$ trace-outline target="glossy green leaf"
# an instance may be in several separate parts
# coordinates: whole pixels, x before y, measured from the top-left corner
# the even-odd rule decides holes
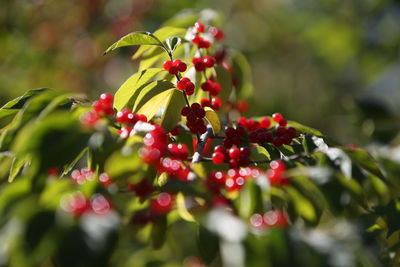
[[[176,89],[167,91],[169,92],[171,91],[171,94],[167,103],[166,104],[163,115],[161,119],[161,124],[166,131],[169,131],[173,129],[177,125],[180,120],[181,116],[181,112],[182,108],[186,105],[182,92]]]
[[[187,29],[174,27],[167,26],[159,29],[154,32],[153,35],[163,42],[165,40],[170,37],[175,36],[183,38],[186,34],[186,30]],[[152,52],[149,50],[153,50],[158,49],[159,51],[159,48],[155,47],[141,46],[136,52],[134,56],[133,55],[133,59],[136,59],[143,55],[146,51],[147,53]]]
[[[266,161],[271,160],[271,159],[270,155],[268,151],[265,147],[259,146],[258,145],[256,146],[251,147],[251,159],[254,161]]]
[[[105,54],[106,54],[118,48],[122,47],[138,45],[156,45],[165,48],[161,41],[155,36],[152,33],[148,32],[140,31],[138,32],[134,32],[124,36],[119,40],[110,46],[104,53]]]
[[[153,97],[148,101],[138,110],[137,109],[137,113],[145,115],[149,120],[153,118],[158,112],[164,112],[171,98],[174,93],[174,89],[170,89],[165,91],[158,94]]]
[[[310,201],[302,195],[299,191],[292,187],[287,187],[286,190],[291,199],[297,213],[306,220],[310,222],[315,222],[317,218],[315,209]]]
[[[15,179],[22,170],[27,163],[28,166],[30,162],[30,158],[29,156],[25,156],[20,158],[16,157],[14,158],[10,169],[8,180],[10,183]]]
[[[359,165],[366,170],[379,177],[383,179],[385,179],[384,175],[383,175],[377,162],[367,151],[360,149],[349,149],[344,147],[340,148],[350,157],[352,161]]]
[[[150,80],[154,78],[158,74],[164,70],[160,68],[150,68],[137,73],[133,75],[127,80],[122,84],[115,94],[114,99],[114,107],[119,111],[125,107],[129,103],[134,103],[140,92]]]
[[[218,134],[221,130],[221,126],[218,115],[217,114],[213,109],[209,107],[205,107],[206,116],[205,117],[206,119],[210,124],[213,130],[214,134]]]
[[[152,98],[161,93],[175,87],[175,85],[170,82],[166,81],[155,81],[146,85],[140,92],[134,104],[133,108],[133,112],[138,112],[139,109],[145,104],[152,99]]]
[[[263,212],[263,204],[262,193],[260,187],[253,181],[247,181],[244,187],[240,191],[238,199],[237,199],[239,215],[243,218],[248,218],[255,213],[258,213]]]
[[[294,121],[289,121],[288,119],[288,127],[294,127],[297,131],[301,133],[305,133],[318,136],[321,137],[324,135],[319,131],[315,129],[304,125]]]

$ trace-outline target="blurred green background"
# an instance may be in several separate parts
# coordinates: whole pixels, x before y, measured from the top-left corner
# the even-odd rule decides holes
[[[117,0],[1,0],[0,5],[0,105],[31,88],[47,87],[85,93],[94,98],[102,91],[114,92],[136,69],[136,64],[130,58],[135,49],[128,49],[103,57],[102,53],[111,44],[124,34],[139,30],[154,31],[167,19],[188,9],[200,10],[213,9],[223,14],[227,45],[245,52],[252,67],[255,90],[249,115],[269,114],[279,111],[288,118],[317,128],[342,143],[362,145],[372,142],[391,143],[399,131],[400,93],[400,1],[378,0],[240,0],[233,1],[221,0],[190,1],[186,0],[141,0],[137,1]]]

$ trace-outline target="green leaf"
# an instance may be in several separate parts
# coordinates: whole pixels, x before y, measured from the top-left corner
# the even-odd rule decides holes
[[[217,82],[221,85],[222,89],[218,97],[224,102],[229,99],[230,94],[231,96],[232,88],[232,79],[231,75],[226,69],[219,65],[218,64],[215,68],[216,73],[217,77]]]
[[[303,218],[308,221],[312,223],[316,221],[317,218],[316,213],[313,206],[311,202],[306,198],[298,191],[295,188],[291,187],[287,187],[286,190],[291,199],[297,213]]]
[[[240,191],[239,198],[237,199],[239,215],[243,218],[248,218],[252,215],[257,212],[263,212],[263,204],[262,193],[260,187],[253,181],[247,181],[244,187]]]
[[[166,81],[155,81],[146,85],[140,92],[134,104],[133,108],[133,112],[137,112],[143,105],[149,101],[155,96],[169,89],[174,88],[175,88],[175,85],[170,82]]]
[[[41,163],[42,168],[60,167],[73,160],[87,145],[89,134],[83,130],[79,121],[72,118],[69,112],[63,112],[59,111],[48,116],[37,122],[32,122],[28,124],[20,131],[16,137],[12,147],[16,155],[21,157],[30,154],[32,159]]]
[[[360,149],[350,149],[343,147],[340,148],[349,156],[351,160],[366,170],[379,177],[385,180],[385,176],[383,175],[377,162],[367,151]]]
[[[218,134],[221,130],[221,125],[217,114],[213,109],[209,107],[205,107],[206,116],[205,117],[206,119],[210,124],[213,130],[214,134]]]
[[[155,36],[152,33],[148,32],[141,31],[137,32],[134,32],[124,36],[119,40],[110,46],[104,53],[105,54],[109,53],[109,52],[121,47],[131,46],[138,45],[156,45],[161,47],[165,49],[165,48],[161,41]]]
[[[176,204],[178,213],[182,219],[183,219],[190,222],[195,222],[195,220],[192,214],[190,214],[186,207],[185,198],[181,191],[179,192],[176,197]]]
[[[182,42],[182,39],[178,37],[174,36],[169,38],[165,41],[170,53],[172,54],[180,43]]]
[[[265,147],[259,146],[258,145],[256,146],[251,147],[251,159],[255,161],[258,161],[271,160],[270,154],[269,153]]]
[[[163,41],[170,37],[175,36],[183,38],[184,37],[186,33],[186,29],[184,28],[180,28],[167,26],[159,29],[152,34],[160,40]],[[149,48],[148,46],[143,46],[138,49],[132,59],[136,59],[143,55],[146,51],[147,53],[151,52],[153,52],[149,50],[157,49],[158,51],[158,47],[153,47]]]
[[[29,90],[19,97],[10,101],[3,106],[0,110],[0,111],[8,109],[21,109],[28,100],[34,96],[35,96],[51,89],[45,88],[41,88],[39,89],[35,89]],[[1,115],[1,111],[0,113]]]
[[[161,124],[166,131],[169,131],[173,129],[177,125],[180,120],[181,116],[181,110],[185,105],[185,101],[182,92],[176,89],[172,89],[174,90],[169,90],[168,92],[172,92],[166,105],[163,115],[161,119]]]
[[[14,158],[11,166],[9,176],[7,181],[11,183],[16,178],[26,164],[28,164],[29,166],[30,161],[30,157],[28,156],[27,156],[19,158],[17,157]]]
[[[289,126],[287,127],[294,127],[297,131],[301,133],[305,133],[315,135],[321,137],[324,135],[319,131],[315,129],[304,125],[294,121],[288,121],[287,125]]]
[[[114,99],[114,107],[119,111],[125,107],[129,103],[134,103],[140,92],[150,80],[154,78],[158,74],[164,70],[160,68],[150,68],[137,73],[133,75],[127,80],[122,84],[115,94]]]
[[[144,114],[149,120],[152,119],[163,107],[164,109],[167,107],[170,100],[174,92],[173,88],[172,90],[167,90],[158,94],[154,96],[148,101],[138,110],[137,109],[137,113],[142,114]]]

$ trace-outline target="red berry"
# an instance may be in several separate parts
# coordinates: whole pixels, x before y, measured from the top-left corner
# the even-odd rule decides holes
[[[202,107],[211,107],[211,103],[209,99],[207,98],[202,98],[200,102]]]
[[[225,158],[224,153],[220,152],[216,152],[212,154],[212,162],[215,164],[221,164],[223,163]]]
[[[270,119],[268,118],[263,118],[260,123],[261,127],[268,129],[270,127],[271,123]]]
[[[272,143],[275,145],[273,146],[279,147],[283,144],[281,138],[277,136],[273,138]]]
[[[289,136],[293,138],[297,136],[297,132],[295,128],[291,127],[289,127],[286,132]]]
[[[157,198],[152,200],[150,206],[152,212],[156,214],[164,214],[169,212],[172,208],[173,204],[172,200],[172,196],[168,193],[164,192],[158,195]]]
[[[207,68],[210,68],[214,66],[215,62],[215,61],[212,57],[208,56],[204,56],[202,60],[204,64]]]
[[[220,63],[225,59],[227,52],[226,54],[226,49],[223,48],[219,50],[215,53],[214,57],[216,60],[216,62]]]
[[[163,65],[164,70],[169,71],[173,64],[172,61],[168,60],[164,62]]]
[[[272,117],[274,121],[279,123],[282,119],[284,119],[282,115],[279,113],[274,113],[272,116]]]
[[[185,107],[182,108],[181,113],[182,116],[187,116],[190,112],[191,111],[190,107],[185,106]]]
[[[201,84],[201,88],[205,91],[207,92],[211,90],[212,90],[213,84],[213,82],[208,80],[208,81],[205,82]]]
[[[225,153],[225,148],[221,145],[219,145],[214,148],[214,152],[218,152]]]
[[[205,70],[206,67],[205,66],[203,62],[199,61],[198,60],[195,64],[194,62],[194,66],[197,72],[201,72]]]
[[[238,148],[231,148],[229,151],[229,155],[231,159],[239,159],[241,154],[240,149]]]
[[[247,155],[245,156],[249,157],[251,153],[251,149],[248,147],[241,147],[240,149],[241,155]]]
[[[171,66],[169,69],[169,73],[173,75],[176,75],[178,72],[178,68],[175,66]]]
[[[286,127],[287,123],[287,120],[286,119],[282,119],[279,121],[279,125],[283,127]]]
[[[203,33],[205,29],[205,27],[203,23],[201,22],[196,22],[194,25],[195,29],[197,33]]]
[[[210,42],[203,39],[204,40],[200,40],[199,44],[198,42],[198,47],[200,48],[204,48],[207,49],[211,46],[211,43]]]
[[[238,100],[240,101],[237,101],[236,105],[236,109],[241,113],[242,113],[246,112],[249,108],[249,105],[247,101],[243,100]]]
[[[285,132],[287,131],[285,127],[279,126],[278,127],[276,130],[276,134],[279,136],[281,136],[287,133]]]
[[[223,39],[224,37],[224,32],[221,30],[215,27],[210,27],[209,29],[209,33],[210,33],[214,36],[215,40],[219,41]]]
[[[102,173],[101,175],[100,173],[99,179],[100,183],[104,186],[107,187],[112,183],[112,179],[110,177],[107,173]]]
[[[213,83],[211,89],[209,91],[212,96],[217,96],[222,89],[221,85],[218,83]]]
[[[195,102],[195,104],[194,102],[191,106],[191,109],[194,110],[201,109],[201,105],[200,104]]]
[[[113,95],[108,93],[102,93],[100,97],[101,101],[107,104],[111,104],[112,106],[113,102]]]
[[[288,219],[285,213],[282,211],[274,210],[272,210],[264,214],[263,219],[266,226],[271,227],[277,227],[284,228],[288,227],[289,224]]]
[[[219,98],[215,97],[213,99],[212,97],[211,106],[214,110],[219,110],[222,104],[222,102]]]
[[[175,128],[170,131],[171,135],[176,136],[178,136],[180,134],[181,128],[178,124]]]
[[[183,62],[181,62],[177,64],[177,68],[179,72],[183,72],[186,71],[187,67],[187,65]]]

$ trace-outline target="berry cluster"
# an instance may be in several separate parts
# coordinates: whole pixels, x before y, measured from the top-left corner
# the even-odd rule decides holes
[[[193,63],[195,68],[197,72],[201,72],[205,70],[207,68],[211,68],[214,66],[215,62],[215,61],[212,57],[208,56],[203,56],[205,57],[195,57],[192,59],[192,63]]]
[[[177,72],[185,72],[187,68],[187,66],[185,63],[178,59],[177,59],[173,61],[169,60],[165,61],[163,65],[164,70],[168,71],[170,74],[175,75],[179,73]]]
[[[87,168],[82,168],[81,170],[77,169],[73,170],[71,174],[71,177],[75,183],[79,184],[83,184],[87,182],[85,181],[93,181],[95,177],[93,171]]]
[[[87,199],[85,195],[82,192],[78,191],[64,196],[61,200],[61,208],[65,211],[77,217],[79,217],[87,212],[93,212],[99,215],[103,215],[109,212],[112,208],[111,204],[107,198],[100,194],[93,195],[91,199]]]
[[[271,125],[271,121],[267,118],[262,119],[260,122],[242,117],[238,119],[238,124],[242,126],[249,131],[248,138],[250,142],[262,144],[267,143],[271,143],[275,146],[278,147],[284,144],[289,145],[292,141],[297,135],[296,129],[292,127],[286,128],[287,122],[280,113],[275,113],[273,116],[274,121],[278,122],[279,126],[274,129],[269,130]]]
[[[202,108],[199,103],[194,103],[189,107],[185,106],[187,107],[182,108],[181,113],[181,115],[186,117],[187,122],[186,124],[187,126],[193,134],[199,133],[202,134],[206,132],[207,128],[203,119],[204,118],[206,114],[204,108]]]
[[[128,189],[136,194],[142,201],[146,198],[154,191],[154,187],[153,186],[150,182],[148,178],[144,177],[141,181],[136,184],[128,183]]]
[[[168,147],[168,151],[171,158],[181,160],[186,160],[188,156],[188,148],[185,144],[181,144],[169,143],[167,149]]]
[[[244,167],[249,165],[250,161],[251,150],[247,147],[243,147],[239,148],[237,147],[233,147],[228,150],[223,146],[219,145],[214,148],[214,152],[212,155],[212,160],[214,164],[221,164],[225,162],[229,162],[229,166],[232,168],[236,168],[240,166]]]
[[[139,152],[141,157],[144,162],[157,166],[160,164],[160,160],[165,154],[167,149],[168,141],[168,137],[163,128],[158,125],[154,125],[155,129],[146,134],[144,138],[144,145]]]
[[[168,176],[172,179],[187,181],[190,171],[188,168],[184,168],[179,160],[177,160],[166,157],[161,160],[161,164],[159,168],[158,169],[159,172],[165,172],[170,175]]]
[[[217,96],[220,92],[222,89],[221,85],[219,83],[215,82],[210,79],[205,82],[201,84],[201,88],[206,92],[208,92],[213,96]]]
[[[100,99],[94,102],[93,105],[93,110],[100,116],[109,116],[114,114],[113,103],[113,95],[108,93],[103,93],[102,95],[101,93]]]
[[[201,99],[201,103],[200,101],[202,107],[209,107],[216,111],[220,109],[222,105],[222,101],[218,98],[217,97],[213,97],[211,100],[211,102],[209,98],[205,98]]]
[[[195,86],[194,84],[189,78],[185,77],[178,81],[177,86],[178,89],[185,92],[187,96],[188,95],[192,95],[194,92]]]
[[[130,109],[123,109],[117,113],[116,118],[117,122],[118,122],[125,125],[120,130],[119,128],[118,133],[122,138],[126,138],[129,137],[133,129],[133,128],[138,121],[147,122],[147,118],[145,115],[141,114],[137,114],[133,113]]]
[[[191,41],[198,46],[200,48],[209,48],[211,45],[211,43],[198,35],[205,32],[205,27],[203,23],[201,22],[196,22],[194,25],[194,29],[196,33],[195,37]],[[211,36],[217,41],[222,41],[224,38],[224,32],[220,29],[216,27],[209,27],[208,31]]]
[[[91,127],[95,126],[97,123],[102,117],[106,117],[110,116],[114,114],[113,103],[113,95],[108,93],[105,93],[101,94],[100,99],[96,101],[92,104],[92,110],[84,114],[81,118],[81,122],[85,125]]]
[[[240,125],[239,124],[236,128],[230,127],[229,127],[225,130],[225,134],[226,136],[223,142],[223,146],[228,149],[235,145],[239,147],[243,143],[244,139],[246,136],[246,132],[244,128]]]
[[[80,169],[76,169],[71,172],[71,177],[74,182],[81,185],[86,183],[88,181],[92,181],[95,179],[95,175],[94,171],[93,171],[88,168],[84,168]],[[99,176],[99,181],[103,186],[107,187],[111,185],[112,181],[111,177],[106,173],[101,173]]]

